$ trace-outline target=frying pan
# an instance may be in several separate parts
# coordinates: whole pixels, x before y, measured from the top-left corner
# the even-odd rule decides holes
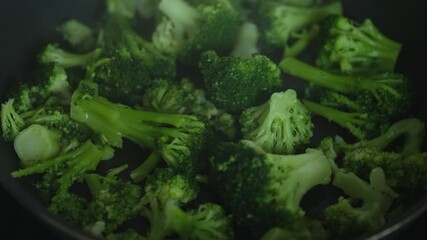
[[[2,0],[0,10],[0,101],[4,102],[6,90],[18,81],[27,80],[29,71],[34,64],[35,56],[47,42],[61,42],[60,35],[55,30],[58,25],[70,18],[76,18],[84,22],[90,23],[98,20],[104,10],[102,0]],[[402,43],[403,47],[397,66],[396,71],[405,75],[413,82],[418,92],[418,99],[411,114],[427,123],[427,113],[423,105],[427,100],[427,92],[425,88],[427,61],[427,1],[421,0],[402,1],[398,0],[342,0],[345,15],[357,21],[369,18],[388,36]],[[10,172],[18,168],[17,158],[10,143],[6,143],[0,139],[0,183],[16,200],[39,220],[55,231],[62,237],[72,239],[91,239],[86,233],[64,222],[47,212],[45,206],[33,186],[28,182],[15,180],[10,177]],[[426,192],[420,192],[402,215],[377,231],[363,235],[360,239],[396,238],[397,234],[427,210],[427,196]]]

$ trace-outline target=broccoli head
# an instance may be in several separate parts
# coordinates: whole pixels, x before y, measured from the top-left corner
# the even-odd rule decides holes
[[[310,189],[319,184],[326,184],[330,182],[331,168],[328,160],[322,151],[314,149],[308,149],[305,153],[297,155],[276,155],[263,152],[254,147],[252,143],[246,141],[239,143],[223,142],[217,145],[210,158],[212,167],[209,176],[210,183],[220,198],[224,207],[232,214],[237,224],[258,237],[269,229],[275,226],[282,226],[294,229],[295,225],[304,217],[305,213],[300,204],[303,197]]]
[[[370,19],[366,19],[361,25],[343,16],[334,15],[327,18],[322,25],[322,45],[316,63],[320,67],[328,69],[338,69],[342,72],[347,73],[358,73],[387,72],[393,72],[401,49],[401,44],[395,41],[390,39],[381,32],[379,30]]]
[[[259,106],[249,108],[244,110],[240,117],[240,121],[242,128],[243,138],[253,141],[263,148],[266,152],[280,154],[290,154],[295,152],[301,146],[309,143],[313,134],[313,122],[312,124],[310,113],[297,97],[297,93],[293,89],[289,89],[284,92],[277,92],[272,94],[269,101]]]
[[[199,67],[202,73],[208,97],[216,106],[229,112],[238,113],[246,108],[258,105],[268,100],[271,94],[282,88],[282,81],[280,77],[280,71],[276,64],[265,55],[256,54],[249,58],[245,58],[226,56],[219,56],[213,51],[208,51],[202,55]]]
[[[384,173],[381,168],[376,168],[371,171],[369,183],[356,176],[354,173],[342,171],[337,172],[332,184],[341,189],[350,198],[339,197],[338,202],[326,208],[324,212],[325,216],[324,220],[326,228],[330,231],[332,235],[337,237],[337,239],[345,239],[365,232],[374,230],[385,224],[388,211],[394,199],[399,196],[386,184]],[[362,201],[360,206],[357,205],[357,201]]]
[[[197,65],[201,54],[208,50],[213,50],[221,54],[227,54],[233,47],[234,42],[239,24],[239,14],[234,8],[228,0],[210,1],[199,1],[195,4],[191,4],[184,0],[162,0],[159,4],[159,9],[164,15],[163,19],[158,24],[152,38],[153,43],[161,50],[175,57],[181,62],[188,65]]]

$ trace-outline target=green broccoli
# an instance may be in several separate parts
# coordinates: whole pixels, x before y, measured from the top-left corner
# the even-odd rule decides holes
[[[327,3],[317,4],[313,2],[306,4],[297,3],[295,2],[267,0],[258,2],[256,13],[260,29],[263,29],[262,36],[267,43],[275,47],[285,48],[285,53],[288,48],[292,48],[292,44],[302,40],[303,41],[309,41],[313,38],[310,33],[317,24],[328,16],[336,14],[341,16],[342,12],[342,6],[340,1],[331,1]]]
[[[233,231],[231,227],[231,220],[229,216],[227,216],[223,208],[217,204],[208,202],[199,205],[197,209],[184,210],[175,204],[167,204],[165,209],[166,221],[166,225],[174,232],[178,234],[180,238],[184,240],[197,239],[216,240],[218,239],[229,240],[233,239]]]
[[[143,100],[145,110],[146,109],[164,113],[187,114],[194,114],[207,125],[224,134],[231,139],[235,136],[236,132],[235,125],[234,116],[218,108],[206,98],[204,89],[198,88],[188,79],[182,79],[178,84],[164,80],[160,80],[152,87],[146,90]]]
[[[421,146],[425,131],[424,128],[424,123],[414,118],[403,119],[395,123],[385,132],[379,136],[369,141],[362,141],[351,144],[347,144],[341,141],[338,142],[338,147],[344,151],[344,155],[342,163],[342,167],[357,174],[362,178],[367,179],[371,170],[378,167],[382,168],[387,179],[387,184],[392,187],[396,187],[410,189],[424,188],[427,183],[427,152],[421,152]],[[403,144],[399,144],[400,149],[391,148],[396,140],[403,136],[405,138]]]
[[[359,139],[368,138],[380,133],[385,128],[387,123],[406,114],[412,101],[412,92],[410,83],[403,75],[392,73],[375,74],[373,75],[354,76],[339,74],[324,70],[308,64],[294,58],[284,58],[279,65],[284,72],[307,81],[322,88],[316,89],[321,93],[318,101],[324,104],[309,101],[305,101],[306,107],[311,111],[330,120],[347,129]]]
[[[123,142],[123,138],[128,139],[136,143],[143,148],[158,152],[167,163],[170,168],[181,169],[186,172],[195,170],[194,158],[196,158],[198,151],[203,145],[205,125],[195,117],[190,115],[162,113],[148,111],[131,108],[125,105],[114,103],[103,97],[98,95],[97,84],[89,81],[81,81],[79,87],[73,94],[71,106],[71,117],[76,120],[85,124],[102,136],[105,143],[115,147],[122,147]]]
[[[284,92],[277,92],[272,94],[269,101],[259,106],[249,108],[244,110],[240,117],[240,121],[242,128],[243,138],[253,141],[267,152],[279,154],[290,154],[294,153],[302,146],[309,143],[313,134],[313,122],[312,124],[310,113],[297,97],[297,93],[293,89],[289,89]]]
[[[95,36],[93,29],[84,23],[76,19],[70,19],[59,26],[57,30],[62,34],[64,39],[69,43],[76,52],[88,52],[95,48],[96,41]]]
[[[260,240],[284,240],[282,239],[291,240],[310,240],[314,239],[321,240],[325,240],[330,239],[329,233],[324,227],[321,221],[305,217],[304,221],[301,221],[296,229],[289,229],[285,227],[274,227],[270,229],[261,236]]]
[[[97,48],[81,54],[79,53],[71,52],[67,50],[60,48],[58,44],[50,43],[45,47],[39,55],[38,58],[39,63],[44,64],[54,63],[64,68],[79,67],[85,67],[89,64],[97,59],[101,53],[101,49]]]
[[[141,187],[128,181],[125,181],[114,175],[103,176],[94,173],[84,175],[85,181],[90,191],[92,199],[89,204],[88,208],[91,214],[95,216],[95,221],[99,222],[100,221],[105,224],[105,233],[107,234],[113,232],[125,222],[137,216],[142,211],[140,204],[139,204],[143,195]]]
[[[298,223],[304,218],[305,212],[300,205],[302,198],[310,189],[319,184],[326,184],[330,183],[331,169],[328,159],[321,150],[307,149],[306,153],[295,155],[275,155],[260,151],[254,143],[239,143],[222,142],[217,145],[210,158],[211,164],[211,170],[208,180],[220,198],[225,209],[231,213],[237,224],[258,237],[272,227],[279,225],[291,229],[297,228]]]
[[[393,72],[401,49],[401,44],[389,38],[379,31],[370,19],[364,20],[362,24],[356,23],[346,17],[334,15],[327,18],[323,24],[321,29],[322,35],[322,46],[316,61],[316,64],[322,68],[329,69],[338,69],[342,72],[347,73],[358,73],[387,72]]]
[[[230,55],[235,57],[250,58],[251,58],[253,54],[259,53],[259,50],[257,44],[258,44],[259,34],[258,26],[255,24],[251,22],[247,21],[247,22],[242,23],[239,30],[234,48]]]
[[[208,50],[212,50],[222,54],[227,54],[232,48],[236,37],[236,33],[239,26],[239,14],[234,8],[228,0],[210,1],[197,1],[193,5],[184,0],[162,0],[159,4],[159,9],[164,15],[163,19],[159,22],[152,37],[153,43],[160,49],[166,53],[176,57],[181,63],[194,66],[199,62],[199,58],[202,53]]]
[[[114,155],[114,151],[111,147],[105,146],[97,146],[92,141],[88,140],[74,149],[67,152],[45,160],[24,168],[11,172],[12,177],[17,178],[35,174],[47,174],[52,173],[56,175],[56,184],[51,183],[52,187],[54,184],[56,188],[55,190],[56,194],[66,193],[76,180],[81,180],[86,172],[94,171],[98,166],[102,160],[111,159]]]
[[[15,99],[11,98],[1,105],[1,122],[2,136],[5,141],[13,141],[18,134],[25,126],[25,122],[23,118],[17,113],[14,107],[14,100]]]
[[[144,91],[155,83],[159,79],[174,79],[176,75],[176,67],[174,59],[164,54],[151,43],[144,39],[135,29],[130,19],[125,16],[113,12],[107,15],[103,25],[102,25],[99,43],[99,48],[103,49],[101,56],[88,67],[87,76],[86,80],[91,80],[99,85],[99,90],[101,95],[106,97],[113,101],[131,105],[140,104]]]
[[[172,205],[181,206],[195,199],[199,193],[199,185],[195,180],[187,175],[180,174],[169,168],[157,168],[147,179],[145,185],[145,194],[142,201],[143,206],[142,213],[143,216],[148,219],[149,223],[148,240],[160,240],[173,233],[173,229],[171,229],[167,221],[167,205],[171,204]]]
[[[250,59],[228,56],[219,56],[213,51],[207,51],[201,57],[199,67],[202,73],[205,86],[207,90],[207,97],[219,108],[232,113],[238,113],[246,108],[258,105],[268,100],[271,94],[281,89],[282,85],[282,81],[280,77],[280,70],[275,63],[266,56],[261,54],[254,54]]]
[[[332,236],[338,239],[345,239],[370,231],[377,229],[386,223],[387,214],[394,199],[399,196],[386,184],[386,179],[381,168],[376,168],[371,171],[369,183],[363,180],[351,172],[340,171],[336,173],[332,184],[345,192],[350,198],[339,197],[338,202],[328,207],[324,211],[324,220],[326,228],[331,232]],[[356,205],[358,200],[362,201],[360,206]]]

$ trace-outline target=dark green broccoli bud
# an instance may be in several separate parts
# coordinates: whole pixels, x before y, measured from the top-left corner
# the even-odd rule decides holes
[[[312,124],[310,113],[297,97],[297,93],[292,89],[289,89],[284,92],[277,92],[272,94],[270,100],[259,106],[249,108],[244,110],[240,117],[240,121],[242,128],[243,138],[253,141],[267,152],[279,154],[291,154],[297,151],[300,147],[309,143],[313,134],[313,122]]]
[[[169,228],[179,235],[180,239],[199,239],[214,240],[221,239],[225,240],[229,239],[233,239],[233,231],[231,227],[231,220],[229,216],[227,216],[224,210],[220,205],[213,203],[204,203],[199,205],[197,209],[185,210],[174,204],[166,204],[165,214],[167,219],[167,228]]]
[[[261,152],[248,144],[226,143],[222,142],[215,148],[210,159],[212,167],[209,177],[210,183],[221,199],[225,209],[231,213],[237,224],[251,232],[257,237],[276,225],[294,229],[295,225],[304,217],[305,212],[300,206],[301,199],[310,189],[319,184],[326,184],[330,182],[331,168],[328,160],[321,150],[308,149],[306,153],[295,155],[277,155]]]
[[[295,229],[284,228],[282,227],[274,227],[269,230],[263,234],[260,240],[281,240],[285,239],[290,240],[309,240],[313,239],[324,240],[330,239],[329,233],[323,226],[322,222],[318,220],[312,219],[305,217],[298,225]]]
[[[163,239],[167,236],[173,233],[173,231],[168,225],[166,211],[168,205],[172,205],[181,206],[195,199],[199,193],[199,186],[195,179],[188,176],[176,173],[175,171],[169,168],[157,168],[147,179],[145,186],[145,194],[142,201],[144,207],[141,214],[148,219],[149,223],[148,239]]]
[[[68,81],[68,77],[63,67],[56,64],[48,64],[44,65],[38,65],[35,70],[33,76],[35,81],[32,83],[19,84],[16,89],[12,89],[9,99],[14,98],[13,107],[18,114],[34,110],[40,107],[53,106],[57,106],[61,105],[65,106],[69,105],[71,94],[70,85]]]
[[[97,146],[89,140],[76,148],[68,152],[36,164],[19,170],[14,171],[11,173],[12,177],[17,178],[34,174],[51,173],[57,174],[56,183],[57,189],[55,189],[56,194],[60,194],[68,191],[75,181],[83,178],[85,173],[95,170],[101,161],[112,158],[114,154],[114,150],[112,148],[104,146],[100,147]]]
[[[233,7],[228,0],[198,2],[192,6],[186,0],[162,0],[159,4],[159,10],[165,15],[156,28],[152,38],[153,43],[160,49],[166,53],[176,56],[179,61],[188,65],[197,65],[200,55],[207,50],[213,50],[221,54],[227,54],[233,47],[234,42],[239,24],[239,14]]]
[[[164,80],[160,80],[151,88],[150,88],[145,92],[143,102],[146,109],[152,110],[157,112],[181,114],[194,114],[202,121],[216,130],[225,134],[230,139],[234,137],[236,131],[234,117],[222,110],[216,108],[216,106],[206,98],[204,89],[195,87],[193,83],[188,79],[183,79],[177,84]]]
[[[87,209],[88,209],[89,204],[87,200],[81,196],[77,194],[68,192],[63,192],[65,193],[55,195],[51,200],[49,204],[48,210],[52,213],[58,216],[62,219],[76,226],[82,226],[80,227],[86,226],[94,222],[94,218]]]
[[[141,207],[139,203],[142,197],[142,190],[140,186],[111,175],[103,176],[93,173],[84,175],[85,181],[89,188],[91,194],[92,200],[89,205],[89,211],[94,215],[97,222],[100,221],[105,224],[105,233],[110,233],[114,231],[125,222],[133,218],[139,214],[141,210]]]
[[[351,172],[337,172],[333,181],[333,185],[343,190],[345,194],[349,196],[348,198],[341,196],[336,203],[326,208],[324,212],[325,216],[324,220],[326,228],[330,230],[332,236],[336,236],[337,239],[346,239],[350,237],[359,235],[359,234],[377,229],[385,224],[388,211],[394,199],[399,196],[386,184],[386,179],[381,168],[376,168],[371,171],[369,183],[363,180]],[[356,201],[362,201],[361,206],[356,206]]]
[[[236,113],[240,112],[246,108],[259,105],[268,100],[272,93],[282,88],[282,81],[280,75],[280,71],[276,64],[266,56],[259,54],[254,54],[250,59],[227,56],[218,56],[214,51],[208,51],[202,55],[199,67],[202,73],[208,97],[218,108],[223,109],[229,112]]]
[[[248,21],[241,24],[237,37],[235,45],[233,50],[230,54],[231,56],[238,57],[247,58],[251,58],[253,54],[258,53],[259,53],[258,47],[257,45],[259,37],[259,32],[258,27],[257,25],[253,23]]]
[[[70,19],[59,26],[57,30],[62,34],[64,39],[72,46],[75,51],[80,52],[87,52],[95,48],[96,41],[93,29],[84,23],[76,19]]]
[[[195,166],[194,161],[199,151],[203,147],[204,137],[205,125],[195,117],[190,115],[152,112],[138,109],[134,109],[125,105],[114,103],[103,97],[97,94],[97,84],[92,82],[85,81],[81,81],[78,89],[73,93],[71,108],[71,116],[72,118],[85,124],[102,136],[106,144],[117,147],[121,147],[123,142],[123,138],[129,139],[144,148],[159,152],[163,159],[167,162],[168,166],[177,169],[187,172],[195,171]]]
[[[342,6],[340,1],[333,1],[322,4],[315,4],[311,3],[304,5],[299,3],[297,4],[291,2],[281,1],[274,1],[269,0],[265,1],[261,1],[258,4],[257,12],[260,29],[264,29],[263,35],[266,42],[276,47],[289,47],[292,41],[309,36],[304,34],[304,32],[314,25],[317,24],[328,16],[333,14],[342,15]]]
[[[48,44],[40,54],[39,53],[38,59],[39,63],[44,64],[54,63],[64,68],[79,67],[85,67],[89,64],[97,59],[101,53],[101,49],[98,48],[82,54],[70,52],[61,48],[56,44]]]
[[[327,18],[322,26],[322,47],[317,58],[316,63],[320,67],[328,69],[338,69],[342,72],[347,73],[358,73],[387,72],[393,72],[401,49],[401,44],[385,36],[373,23],[370,19],[366,19],[361,25],[343,16],[334,15]]]
[[[23,118],[17,113],[14,107],[14,100],[15,99],[11,98],[1,105],[1,122],[2,136],[5,141],[13,141],[18,134],[25,126],[25,122]]]

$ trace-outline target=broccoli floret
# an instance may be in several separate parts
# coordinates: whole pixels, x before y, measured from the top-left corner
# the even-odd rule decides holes
[[[68,222],[76,226],[82,226],[80,227],[87,226],[95,221],[92,214],[88,211],[89,203],[87,199],[77,194],[73,193],[67,191],[56,195],[51,199],[49,203],[48,210],[52,213],[58,216]]]
[[[371,171],[369,183],[356,176],[354,173],[341,171],[337,172],[333,181],[333,185],[343,190],[345,194],[350,198],[339,197],[338,202],[326,208],[324,212],[325,218],[324,220],[326,228],[338,239],[345,239],[370,231],[377,229],[385,224],[388,211],[394,199],[399,196],[386,184],[384,173],[381,168],[376,168]],[[360,206],[357,206],[357,201],[362,201]]]
[[[35,81],[31,83],[18,84],[17,88],[13,89],[8,97],[13,100],[13,107],[18,114],[22,114],[25,112],[34,110],[40,107],[50,106],[69,105],[71,94],[71,88],[69,83],[67,74],[64,69],[64,68],[56,64],[47,64],[45,65],[38,65],[33,75]]]
[[[230,212],[238,225],[258,237],[269,229],[275,226],[282,226],[293,230],[299,221],[304,217],[305,213],[300,204],[303,197],[310,189],[319,184],[326,184],[330,182],[331,168],[328,160],[321,150],[309,149],[304,153],[296,155],[277,155],[261,152],[249,144],[222,142],[217,145],[210,158],[211,164],[211,170],[208,180],[219,196],[226,210]]]
[[[266,1],[260,1],[258,4],[257,13],[258,21],[260,25],[260,29],[263,29],[263,36],[265,41],[275,47],[286,48],[290,47],[293,41],[298,41],[298,40],[308,36],[303,32],[309,31],[312,26],[318,23],[330,15],[334,14],[341,15],[342,13],[342,6],[340,1],[331,1],[327,3],[319,4],[311,3],[307,4],[303,4],[284,1],[274,1],[268,0]]]
[[[230,54],[232,56],[237,57],[248,58],[252,57],[253,54],[259,53],[259,50],[257,45],[259,37],[259,32],[258,27],[257,25],[253,23],[248,21],[241,24],[239,31],[237,36],[236,43],[233,50]]]
[[[79,88],[73,93],[71,108],[71,116],[72,118],[85,124],[102,136],[106,144],[116,147],[122,147],[123,138],[129,139],[144,148],[159,152],[163,159],[167,162],[168,166],[188,172],[195,170],[194,160],[203,145],[205,125],[194,116],[181,114],[177,114],[161,113],[135,109],[125,105],[114,103],[103,97],[97,94],[97,84],[92,82],[85,81],[81,81]]]
[[[367,137],[365,132],[369,132],[374,129],[372,136],[385,129],[383,125],[406,114],[412,101],[412,91],[409,81],[403,76],[399,74],[391,73],[376,74],[372,75],[354,76],[339,74],[324,70],[308,64],[294,58],[285,58],[279,65],[284,72],[300,78],[320,87],[319,92],[323,93],[318,101],[326,104],[320,104],[307,101],[305,105],[312,111],[338,124],[347,128],[357,137],[361,139]],[[354,127],[353,125],[360,125],[369,131],[358,130],[359,126]]]
[[[134,18],[137,9],[137,5],[140,0],[105,0],[106,12],[106,13],[111,14],[115,14],[126,17],[130,19]]]
[[[427,183],[427,152],[421,152],[421,146],[424,134],[424,123],[414,118],[400,120],[392,125],[386,132],[371,140],[358,142],[351,144],[347,144],[342,142],[338,142],[338,148],[344,151],[342,166],[346,170],[354,172],[364,179],[368,179],[371,170],[378,167],[382,168],[387,179],[387,184],[392,187],[396,187],[410,189],[424,188]],[[395,140],[402,136],[403,134],[405,138],[403,144],[399,144],[400,149],[395,149],[391,148]]]
[[[114,150],[112,148],[105,146],[98,146],[89,140],[76,148],[66,153],[54,157],[25,168],[14,171],[11,173],[12,177],[17,178],[35,174],[47,174],[51,173],[56,174],[56,184],[51,184],[56,186],[55,193],[60,194],[67,192],[74,182],[83,178],[85,173],[95,170],[101,161],[112,158],[114,154]]]
[[[207,91],[208,98],[218,107],[232,113],[238,113],[246,108],[259,105],[268,100],[272,93],[282,88],[282,82],[279,69],[275,63],[266,56],[261,54],[254,54],[250,59],[228,56],[219,56],[213,51],[208,51],[203,54],[199,65]]]
[[[141,210],[140,202],[142,197],[142,190],[140,186],[121,179],[116,176],[112,175],[103,176],[98,174],[93,173],[91,174],[86,174],[84,178],[87,185],[88,185],[92,199],[88,206],[90,213],[94,215],[96,221],[102,221],[105,225],[105,233],[110,233],[114,231],[125,222],[133,218],[139,214]]]
[[[155,83],[159,79],[166,79],[170,80],[175,78],[176,72],[175,59],[165,55],[151,43],[147,41],[135,31],[134,27],[128,18],[117,14],[108,14],[106,18],[105,22],[102,28],[100,40],[100,47],[103,48],[103,53],[98,60],[92,63],[88,68],[87,79],[98,83],[100,94],[110,99],[110,100],[132,105],[140,104],[144,91]]]
[[[263,234],[260,240],[281,240],[285,239],[290,240],[313,240],[311,239],[325,240],[330,239],[329,233],[324,227],[321,221],[313,219],[306,217],[303,222],[302,220],[296,229],[290,229],[282,227],[274,227],[269,230]]]
[[[194,114],[202,121],[216,130],[224,134],[231,139],[235,136],[235,124],[234,117],[222,110],[216,108],[216,106],[206,98],[204,89],[195,87],[193,83],[188,79],[182,79],[178,84],[163,80],[158,81],[152,88],[150,88],[145,92],[143,102],[146,109],[152,110],[157,112],[181,114]]]
[[[39,55],[38,58],[39,63],[44,64],[54,63],[64,68],[79,67],[85,67],[89,64],[97,59],[101,53],[101,49],[96,48],[87,52],[82,54],[68,51],[61,48],[56,44],[51,43],[46,46]]]
[[[175,204],[167,204],[165,211],[167,226],[179,235],[180,239],[204,239],[208,240],[225,239],[223,240],[233,239],[233,231],[231,227],[231,220],[229,216],[227,216],[224,210],[220,205],[213,203],[204,203],[199,205],[197,209],[184,210]]]
[[[88,52],[95,48],[96,41],[93,29],[84,23],[76,19],[70,19],[59,26],[57,30],[62,34],[64,39],[72,46],[75,51],[80,52]]]
[[[313,122],[312,124],[310,113],[297,97],[297,93],[293,89],[289,89],[284,92],[277,92],[272,94],[269,101],[259,106],[249,108],[244,110],[240,117],[240,121],[242,128],[243,138],[253,141],[267,152],[279,154],[290,154],[294,153],[301,147],[309,143],[313,134]]]
[[[367,139],[376,136],[389,126],[387,118],[380,114],[376,113],[363,112],[351,111],[346,111],[340,110],[324,105],[311,101],[304,99],[303,102],[306,107],[309,111],[322,117],[336,124],[341,127],[346,129],[354,136],[358,139]]]
[[[210,1],[201,1],[192,5],[184,0],[162,0],[159,4],[159,9],[164,15],[164,17],[157,26],[152,38],[153,43],[161,50],[176,57],[179,61],[187,65],[197,65],[200,55],[207,50],[213,50],[221,54],[227,54],[233,47],[239,25],[239,14],[230,3],[228,0]]]
[[[172,205],[181,206],[191,201],[197,197],[199,193],[199,184],[193,179],[186,175],[179,174],[169,168],[157,168],[147,179],[144,189],[146,190],[142,202],[144,206],[141,214],[149,220],[149,224],[148,239],[156,240],[159,239],[163,239],[167,236],[173,233],[173,229],[170,228],[167,221],[168,219],[166,214],[167,205]]]
[[[321,30],[323,41],[316,63],[320,67],[328,69],[338,69],[342,72],[347,73],[361,73],[384,72],[393,72],[401,49],[401,44],[385,36],[373,23],[370,19],[367,19],[361,24],[356,23],[344,16],[330,16],[324,22]]]
[[[13,141],[18,134],[25,126],[25,122],[23,118],[17,113],[14,107],[14,100],[15,99],[11,98],[1,105],[1,118],[2,136],[5,141]]]

